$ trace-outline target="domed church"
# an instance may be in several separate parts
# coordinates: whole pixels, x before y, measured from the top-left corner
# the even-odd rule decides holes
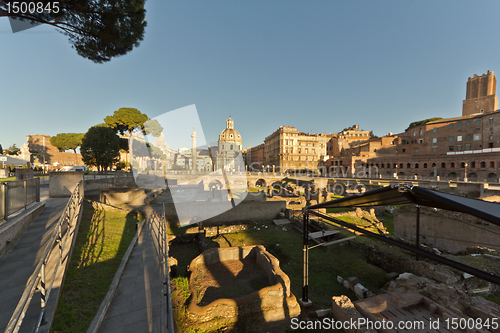
[[[242,147],[242,141],[241,136],[238,131],[234,129],[234,122],[230,116],[226,123],[226,127],[221,133],[218,140],[217,163],[217,169],[221,169],[223,168],[227,171],[245,171],[243,170],[235,170],[235,165],[234,160],[237,155],[241,153]]]

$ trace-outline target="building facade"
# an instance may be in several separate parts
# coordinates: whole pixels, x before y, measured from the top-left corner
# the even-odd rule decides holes
[[[264,168],[268,171],[276,171],[277,169],[281,171],[304,170],[317,170],[318,166],[322,165],[327,155],[326,150],[327,142],[332,138],[333,134],[310,134],[302,132],[298,132],[296,128],[291,126],[281,126],[264,140]]]
[[[352,176],[374,175],[384,178],[413,179],[438,179],[498,182],[500,173],[500,110],[495,109],[498,105],[498,98],[493,90],[496,86],[496,79],[493,72],[489,72],[481,76],[474,75],[467,83],[466,98],[463,105],[462,116],[458,117],[421,122],[408,128],[401,134],[374,139],[359,145],[352,145],[348,148],[341,148],[339,153],[332,156],[325,164],[329,171],[342,166],[341,171]]]
[[[81,154],[77,153],[61,151],[56,147],[50,144],[51,135],[37,134],[35,135],[27,135],[27,142],[29,150],[32,153],[33,165],[42,164],[49,165],[56,168],[63,166],[74,166],[83,165]]]

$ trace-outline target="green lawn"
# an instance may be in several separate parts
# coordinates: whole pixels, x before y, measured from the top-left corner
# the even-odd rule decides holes
[[[90,204],[85,203],[83,214],[73,254],[69,266],[58,307],[53,321],[52,332],[85,332],[92,321],[100,305],[106,294],[123,256],[131,242],[136,232],[135,225],[142,218],[135,213],[99,210],[94,209]]]

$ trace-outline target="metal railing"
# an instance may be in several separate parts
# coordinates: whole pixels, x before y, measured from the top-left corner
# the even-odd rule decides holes
[[[30,179],[0,183],[0,219],[6,220],[11,215],[25,208],[32,203],[40,201],[40,178],[32,178]]]
[[[160,276],[163,283],[162,291],[161,312],[161,332],[174,333],[173,314],[171,298],[170,281],[170,269],[168,261],[168,245],[166,223],[164,205],[161,205],[161,212],[157,209],[150,214],[147,221],[151,230],[153,241],[160,265]]]
[[[30,304],[36,290],[40,291],[41,303],[41,308],[39,317],[34,332],[38,332],[40,326],[45,325],[45,313],[46,307],[59,266],[63,260],[69,262],[71,253],[76,239],[76,233],[81,216],[84,192],[83,187],[83,182],[80,182],[75,188],[61,215],[50,240],[41,259],[27,283],[27,285],[4,333],[16,333],[20,329],[27,310]],[[56,261],[54,268],[47,272],[46,269],[50,259],[53,266],[53,261]],[[70,249],[65,248],[68,241],[70,242]],[[59,249],[58,253],[53,253],[55,248]],[[52,273],[51,278],[47,273]]]

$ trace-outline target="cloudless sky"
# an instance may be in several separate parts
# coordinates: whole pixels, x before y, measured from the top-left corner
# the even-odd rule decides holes
[[[141,45],[128,54],[104,64],[96,64],[77,55],[64,35],[45,25],[13,34],[7,18],[0,18],[0,144],[6,149],[14,143],[19,147],[26,142],[26,134],[55,134],[66,132],[85,132],[121,107],[135,107],[152,118],[172,110],[195,104],[208,142],[216,142],[230,115],[243,139],[243,147],[256,146],[281,125],[291,125],[304,132],[333,133],[355,124],[378,135],[403,132],[410,122],[438,116],[442,118],[460,116],[468,77],[492,70],[500,74],[499,1],[400,1],[270,0],[236,1],[200,0],[146,1],[148,27]]]

